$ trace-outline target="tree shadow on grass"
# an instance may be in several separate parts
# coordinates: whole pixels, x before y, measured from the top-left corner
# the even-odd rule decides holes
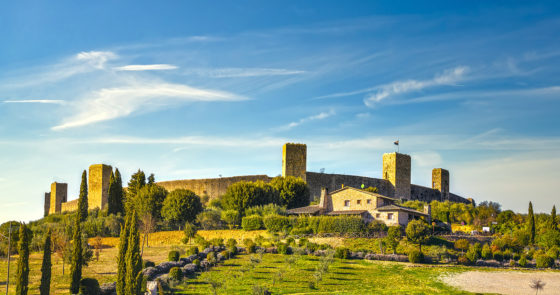
[[[334,278],[329,278],[333,280],[344,281],[359,281],[359,279],[348,278],[332,277]]]
[[[351,275],[355,276],[356,275],[355,273],[347,272],[331,272],[332,274],[345,275]]]
[[[345,266],[342,266],[338,267],[335,268],[339,269],[353,270],[356,268]]]

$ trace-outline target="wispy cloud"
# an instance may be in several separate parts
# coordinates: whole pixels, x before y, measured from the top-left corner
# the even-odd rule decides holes
[[[150,64],[148,65],[130,65],[118,67],[114,67],[113,69],[119,71],[141,71],[160,70],[168,70],[177,69],[178,67],[174,65],[166,64]]]
[[[117,55],[115,53],[108,51],[90,51],[88,52],[81,52],[76,55],[76,58],[79,60],[85,61],[87,62],[94,67],[100,69],[104,68],[105,65],[107,61],[113,59],[117,58]]]
[[[127,116],[144,109],[148,109],[153,110],[165,107],[172,104],[182,102],[207,101],[238,101],[247,99],[247,98],[223,91],[200,89],[181,84],[159,83],[144,84],[136,83],[137,84],[122,87],[112,88],[105,88],[95,92],[85,99],[77,102],[75,106],[77,114],[71,117],[59,125],[53,127],[52,130],[60,130],[75,127],[88,125],[94,123],[118,118]]]
[[[318,114],[303,118],[299,120],[277,128],[277,130],[282,131],[284,131],[289,130],[307,122],[325,119],[334,115],[336,115],[335,114],[334,110],[332,110],[328,112],[322,112]]]
[[[410,80],[393,82],[393,83],[381,86],[377,92],[369,95],[365,98],[364,102],[367,106],[372,107],[377,103],[392,96],[409,92],[421,90],[426,88],[444,85],[451,85],[461,80],[468,70],[469,67],[461,66],[450,70],[446,70],[443,74],[436,75],[433,79],[425,80]]]
[[[306,71],[300,70],[295,70],[272,68],[218,68],[216,69],[191,69],[186,72],[189,74],[193,74],[207,77],[216,78],[245,78],[249,77],[272,76],[279,76],[298,75],[306,73]]]
[[[30,103],[49,104],[65,104],[65,101],[63,100],[5,100],[2,102],[7,103]]]

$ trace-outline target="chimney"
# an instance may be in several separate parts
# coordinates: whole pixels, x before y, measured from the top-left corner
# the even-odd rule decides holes
[[[327,208],[327,200],[328,190],[326,187],[322,187],[321,190],[321,192],[319,206],[322,210],[326,210]]]

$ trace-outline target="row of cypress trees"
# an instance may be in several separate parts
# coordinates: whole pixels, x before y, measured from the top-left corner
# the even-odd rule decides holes
[[[530,243],[532,246],[535,242],[536,234],[536,228],[535,219],[532,202],[529,202],[527,225],[529,231],[530,239]],[[555,205],[554,204],[551,213],[551,217],[549,222],[548,225],[551,230],[559,230],[558,227],[558,222],[557,218]]]
[[[121,228],[119,247],[117,259],[118,264],[117,277],[117,283],[116,290],[118,295],[141,294],[142,274],[142,259],[140,253],[140,238],[137,226],[138,220],[136,211],[132,211],[131,214],[126,216],[125,226]]]

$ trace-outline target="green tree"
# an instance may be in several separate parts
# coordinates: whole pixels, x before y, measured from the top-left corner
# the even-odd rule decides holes
[[[392,226],[390,227],[389,227],[387,235],[384,239],[385,243],[392,249],[394,255],[396,252],[397,246],[399,245],[400,241],[402,238],[402,230],[400,226]]]
[[[153,173],[148,177],[148,181],[147,184],[150,185],[155,184],[155,177]]]
[[[558,230],[558,223],[556,211],[555,205],[554,204],[551,213],[550,228],[553,230]]]
[[[126,272],[125,279],[126,283],[125,288],[125,294],[130,295],[135,295],[140,294],[141,285],[142,281],[142,259],[140,253],[140,240],[139,233],[137,227],[137,217],[136,212],[133,212],[130,221],[130,229],[127,248],[126,257]]]
[[[124,206],[125,196],[122,185],[122,178],[120,172],[116,167],[115,170],[115,182],[116,184],[114,190],[114,196],[115,194],[114,203],[114,208],[116,212],[115,214],[120,212],[120,213],[124,215]]]
[[[32,234],[30,230],[26,224],[22,223],[19,228],[19,235],[18,252],[19,256],[17,266],[17,272],[16,276],[17,280],[16,291],[16,295],[25,295],[28,293],[29,273],[29,243],[31,242]]]
[[[303,179],[291,176],[285,177],[276,177],[271,180],[270,185],[278,191],[279,199],[279,205],[285,206],[289,209],[293,208],[306,206],[309,205],[310,199],[310,194],[309,189],[306,183]]]
[[[183,243],[188,244],[190,240],[196,236],[197,230],[196,226],[193,224],[189,222],[186,222],[184,228],[184,236]]]
[[[119,249],[117,257],[117,262],[118,266],[117,273],[117,282],[116,289],[117,295],[126,295],[125,291],[126,281],[125,277],[126,273],[126,256],[128,245],[128,240],[130,229],[130,217],[131,216],[127,215],[125,220],[125,224],[121,228],[119,243]]]
[[[221,213],[221,217],[224,222],[228,225],[229,229],[233,229],[239,219],[239,212],[235,210],[223,210]]]
[[[134,204],[134,210],[137,214],[137,216],[141,218],[146,215],[150,214],[156,219],[161,219],[161,210],[163,203],[167,196],[167,191],[163,187],[156,185],[147,185],[138,190],[135,198],[133,202]]]
[[[41,281],[39,289],[40,289],[40,295],[50,295],[51,273],[52,264],[51,259],[51,248],[52,244],[51,237],[51,232],[52,231],[48,230],[45,237],[43,249],[43,257],[41,269]]]
[[[461,250],[461,253],[465,252],[464,251],[469,249],[470,244],[468,240],[464,239],[459,239],[454,243],[454,247]]]
[[[532,246],[535,242],[535,230],[536,232],[535,223],[535,218],[534,216],[532,202],[529,203],[528,214],[527,225],[529,233],[530,233],[530,243]]]
[[[72,244],[73,249],[72,250],[71,275],[71,279],[70,290],[71,294],[79,294],[79,284],[81,279],[82,273],[82,266],[84,265],[83,256],[82,242],[81,223],[80,221],[82,212],[78,211],[75,221]]]
[[[82,174],[82,178],[80,188],[80,192],[78,202],[78,215],[80,219],[79,222],[82,222],[86,220],[88,215],[88,196],[87,175],[86,170],[84,170]]]
[[[112,172],[110,178],[109,182],[108,195],[108,214],[115,214],[123,212],[122,203],[122,183],[118,169],[116,169],[116,174]]]
[[[191,222],[195,221],[196,217],[203,209],[200,197],[190,190],[184,189],[178,189],[171,192],[164,200],[161,214],[165,221],[179,228],[186,222]]]
[[[422,251],[421,248],[422,244],[429,239],[430,235],[430,227],[422,220],[413,220],[409,222],[406,228],[406,233],[407,239],[411,242],[419,245],[419,250]]]
[[[139,190],[146,185],[146,180],[144,172],[142,170],[138,169],[138,171],[132,175],[130,180],[128,183],[127,194],[127,198],[134,198]]]
[[[270,196],[265,189],[266,185],[260,185],[254,182],[241,181],[231,185],[227,188],[226,192],[222,198],[222,205],[225,210],[235,210],[240,212],[240,216],[243,216],[246,209],[255,206],[270,203]]]

